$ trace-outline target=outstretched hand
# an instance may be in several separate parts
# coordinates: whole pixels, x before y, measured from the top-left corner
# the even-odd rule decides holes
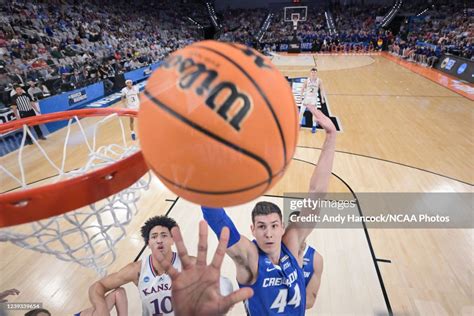
[[[7,302],[9,301],[5,298],[11,295],[19,295],[20,293],[20,291],[16,289],[10,289],[2,292],[0,292],[0,303]]]
[[[316,120],[318,125],[322,127],[326,132],[328,134],[332,134],[337,132],[335,131],[337,131],[335,126],[329,117],[328,117],[322,112],[320,110],[311,108],[311,111]]]
[[[177,250],[182,263],[182,271],[179,272],[159,254],[158,260],[172,280],[172,299],[175,316],[190,315],[222,315],[228,312],[233,305],[244,300],[249,298],[253,295],[253,291],[249,288],[240,289],[225,297],[220,294],[219,284],[220,278],[220,271],[227,246],[229,238],[229,229],[226,227],[222,230],[218,245],[212,261],[208,266],[206,261],[207,255],[207,247],[208,227],[206,222],[200,220],[199,227],[199,237],[197,258],[195,262],[189,257],[180,232],[179,228],[175,227],[171,232],[176,245]]]

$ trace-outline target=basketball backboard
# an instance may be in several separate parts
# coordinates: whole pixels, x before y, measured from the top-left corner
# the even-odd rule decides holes
[[[296,18],[297,20],[298,21],[306,21],[307,17],[307,6],[292,6],[290,7],[284,7],[284,21],[287,22],[293,22]]]

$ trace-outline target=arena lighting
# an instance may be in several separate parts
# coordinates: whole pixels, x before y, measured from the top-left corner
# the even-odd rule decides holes
[[[403,1],[401,0],[397,0],[393,7],[392,8],[389,12],[383,19],[382,23],[382,27],[386,27],[392,20],[401,7],[403,3]]]
[[[199,23],[190,17],[186,17],[187,19],[199,28],[203,28],[203,26]]]
[[[428,11],[428,8],[425,9],[421,12],[417,14],[417,16],[421,16],[422,15]]]
[[[332,18],[332,15],[327,11],[325,11],[325,15],[326,21],[329,31],[330,35],[332,35],[337,34],[337,33],[334,22]]]
[[[262,40],[265,33],[268,29],[271,23],[271,21],[274,15],[273,13],[269,13],[266,18],[256,37],[259,43]]]
[[[206,8],[207,6],[208,13],[214,26],[214,27],[218,28],[222,28],[222,26],[218,21],[213,5],[209,2],[206,2]]]

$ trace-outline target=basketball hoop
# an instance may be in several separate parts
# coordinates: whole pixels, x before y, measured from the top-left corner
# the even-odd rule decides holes
[[[148,188],[150,176],[143,178],[148,169],[141,152],[136,145],[127,145],[123,123],[120,117],[135,117],[138,112],[131,110],[107,108],[109,109],[88,109],[67,111],[36,116],[10,122],[0,125],[0,135],[23,129],[23,134],[17,157],[20,177],[0,164],[0,174],[6,174],[8,181],[18,186],[0,194],[0,241],[9,241],[21,247],[53,255],[62,260],[75,262],[86,267],[91,267],[103,276],[106,272],[105,267],[114,262],[116,255],[114,245],[125,236],[125,227],[137,212],[136,203],[139,199],[141,191]],[[49,183],[39,186],[27,183],[24,162],[25,143],[27,133],[39,151],[57,173],[49,179]],[[37,140],[28,127],[61,121],[67,120],[66,136],[62,148],[62,157],[59,166],[54,160]],[[68,147],[72,141],[71,131],[74,125],[78,128],[77,138],[82,138],[85,160],[82,165],[71,170],[66,170]],[[105,124],[114,124],[116,120],[120,124],[121,140],[110,144],[98,146],[98,129]],[[93,122],[92,145],[80,119],[104,116],[97,122]]]
[[[308,7],[306,6],[290,6],[288,7],[284,7],[284,21],[290,23],[290,21],[293,25],[293,31],[297,32],[297,27],[299,22],[306,22],[307,20],[307,13]]]

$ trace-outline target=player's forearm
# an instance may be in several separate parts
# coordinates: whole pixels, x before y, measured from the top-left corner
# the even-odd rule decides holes
[[[20,119],[21,118],[19,114],[18,110],[16,106],[12,106],[12,110],[14,113],[17,119]]]
[[[327,190],[332,170],[335,151],[336,139],[336,133],[328,133],[325,140],[320,156],[311,178],[310,183],[309,189],[309,193],[325,193]]]
[[[32,106],[36,112],[40,114],[40,111],[38,106],[34,103],[32,103]]]
[[[312,292],[308,292],[308,288],[307,290],[306,299],[306,309],[311,309],[314,305],[316,298],[316,293]]]
[[[105,299],[105,295],[107,291],[105,287],[99,282],[95,282],[89,289],[89,298],[92,305],[96,310],[100,310],[107,307]]]
[[[228,227],[230,231],[229,241],[227,249],[231,247],[235,244],[239,242],[241,236],[234,224],[223,208],[214,208],[206,207],[202,206],[201,208],[203,213],[203,216],[210,228],[214,231],[219,239],[221,232],[224,227]]]

